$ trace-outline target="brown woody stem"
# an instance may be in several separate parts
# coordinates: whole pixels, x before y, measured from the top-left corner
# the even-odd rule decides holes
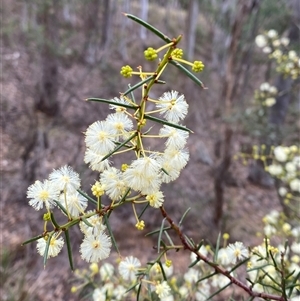
[[[188,242],[184,234],[179,227],[172,219],[167,213],[163,205],[160,209],[163,216],[169,223],[171,227],[177,234],[182,244],[184,249],[187,249],[210,266],[215,269],[216,272],[222,274],[228,278],[231,282],[239,287],[248,293],[252,297],[259,297],[268,300],[286,301],[286,298],[283,296],[278,296],[266,293],[261,293],[252,291],[252,288],[243,283],[239,280],[234,277],[225,269],[221,267],[215,263],[211,261],[205,256],[198,251],[197,250],[197,246],[192,247]]]

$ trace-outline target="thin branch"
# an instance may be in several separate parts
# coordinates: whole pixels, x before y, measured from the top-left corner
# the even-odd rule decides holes
[[[197,246],[193,247],[189,244],[186,238],[186,235],[182,232],[180,228],[172,219],[167,213],[164,207],[160,207],[162,215],[169,223],[171,227],[176,233],[180,239],[182,244],[184,248],[195,254],[199,258],[210,266],[215,269],[216,272],[222,274],[228,278],[231,282],[239,287],[249,294],[249,296],[253,297],[257,297],[265,299],[281,301],[287,300],[282,296],[278,296],[271,294],[265,293],[261,293],[252,291],[252,288],[243,283],[239,280],[234,277],[226,270],[215,263],[210,261],[209,258],[200,253],[197,249]]]

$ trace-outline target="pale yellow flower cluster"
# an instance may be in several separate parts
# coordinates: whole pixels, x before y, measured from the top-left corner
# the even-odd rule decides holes
[[[281,180],[281,184],[279,190],[279,195],[284,198],[287,205],[292,200],[296,201],[298,207],[300,203],[299,197],[300,193],[300,149],[295,145],[289,147],[283,146],[278,146],[274,148],[274,158],[273,163],[266,167],[266,170],[273,176]]]
[[[248,263],[248,272],[249,278],[254,284],[254,290],[260,292],[264,291],[266,286],[270,287],[270,292],[275,293],[280,287],[281,276],[282,276],[277,267],[281,265],[284,259],[285,272],[295,276],[300,273],[300,225],[292,225],[287,217],[283,213],[276,210],[273,210],[263,218],[264,226],[264,235],[267,237],[262,244],[252,248],[250,259]],[[297,295],[293,294],[290,299],[292,300]],[[300,285],[299,278],[296,283],[296,284]],[[287,244],[287,239],[292,242]]]
[[[71,220],[84,216],[87,205],[87,199],[81,195],[78,191],[80,187],[80,181],[79,174],[74,171],[70,166],[64,166],[59,169],[54,171],[49,175],[49,179],[43,182],[37,181],[28,188],[27,197],[30,199],[29,204],[37,210],[41,209],[45,206],[48,212],[45,224],[50,220],[55,223],[49,216],[51,216],[50,209],[57,205],[66,216]],[[105,227],[102,222],[102,218],[91,211],[86,214],[91,216],[86,219],[86,223],[80,222],[80,228],[84,235],[83,241],[80,247],[82,258],[89,262],[96,262],[109,256],[111,245],[111,238],[104,233]],[[61,250],[64,244],[64,240],[61,236],[62,230],[56,229],[52,233],[46,235],[37,241],[37,247],[38,253],[44,257],[47,249],[47,258],[57,256]]]
[[[260,105],[264,106],[269,107],[273,106],[276,102],[276,99],[278,92],[276,87],[269,84],[269,83],[266,82],[261,84],[259,90],[255,90],[254,95],[255,99],[260,107]]]
[[[264,53],[269,54],[270,58],[275,60],[277,65],[276,71],[295,80],[300,77],[300,58],[296,51],[292,50],[288,50],[287,46],[291,43],[287,37],[279,37],[278,32],[272,29],[262,34],[256,36],[255,41],[256,45],[261,48]]]
[[[137,114],[133,115],[127,106],[134,106],[133,100],[127,97],[114,98],[110,102],[111,109],[115,110],[115,113],[111,114],[103,121],[98,121],[89,126],[85,134],[86,149],[85,158],[85,162],[89,164],[90,168],[100,172],[100,182],[106,194],[114,201],[119,201],[129,189],[129,196],[134,191],[145,196],[144,200],[148,202],[153,208],[159,208],[164,203],[164,197],[160,189],[161,184],[173,181],[180,175],[180,171],[184,168],[187,163],[189,158],[189,154],[185,147],[190,132],[178,123],[183,120],[187,114],[188,110],[188,105],[185,99],[184,95],[180,95],[177,91],[165,92],[158,100],[149,99],[148,103],[154,103],[156,107],[156,111],[149,111],[146,106],[143,111],[144,116],[156,114],[163,116],[168,124],[164,124],[157,133],[153,135],[150,131],[152,127],[146,128],[145,118],[143,121],[137,121]],[[117,154],[114,150],[128,140],[127,146],[119,152],[127,152],[135,149],[140,148],[140,155],[124,168],[119,169],[115,167],[111,167],[112,163],[109,159],[110,153]],[[144,144],[148,137],[153,139],[156,138],[165,140],[165,150],[162,152],[146,149]],[[141,127],[138,130],[134,128],[134,123]]]

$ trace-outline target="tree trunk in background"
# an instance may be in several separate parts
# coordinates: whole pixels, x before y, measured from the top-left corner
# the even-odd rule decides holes
[[[224,114],[224,118],[229,118],[231,114],[234,98],[235,100],[236,92],[235,85],[237,85],[238,80],[236,76],[236,72],[239,62],[237,58],[239,42],[245,20],[252,10],[256,1],[240,0],[238,3],[235,17],[231,29],[231,37],[227,57],[224,82],[222,91],[221,98],[225,107]],[[223,151],[221,163],[216,167],[214,183],[215,195],[215,201],[214,222],[218,227],[223,214],[224,194],[224,182],[226,177],[227,177],[231,162],[231,155],[233,131],[230,125],[227,123],[224,130],[224,138],[222,142],[223,146]]]
[[[251,68],[253,60],[253,50],[255,46],[253,42],[258,33],[259,22],[260,14],[260,3],[261,2],[257,1],[253,8],[251,16],[252,18],[251,27],[247,36],[247,42],[246,40],[247,45],[242,53],[242,55],[240,67],[237,73],[237,78],[240,78],[240,84],[235,86],[240,89],[236,92],[238,100],[240,98],[240,106],[244,111],[244,102],[246,94],[246,89],[249,84],[250,67]]]
[[[101,44],[101,48],[106,48],[106,44],[107,45],[109,40],[110,22],[110,15],[111,17],[110,10],[110,0],[103,0],[104,4],[103,5],[104,7],[102,15],[102,31]]]
[[[290,8],[293,13],[289,30],[289,37],[291,41],[300,43],[299,42],[300,38],[300,5],[299,0],[289,0]]]
[[[20,26],[23,32],[26,32],[31,29],[36,29],[37,27],[37,20],[36,20],[38,8],[38,4],[33,1],[31,2],[27,0],[28,1],[24,0],[22,4],[22,12],[20,18]]]
[[[191,0],[189,3],[187,18],[186,22],[187,26],[186,31],[186,47],[185,47],[187,50],[186,55],[188,60],[193,60],[195,48],[196,36],[197,23],[198,19],[198,15],[199,7],[198,0]]]
[[[29,14],[28,9],[29,11],[29,5],[27,1],[23,1],[22,10],[20,26],[21,25],[22,32],[23,31],[25,32],[28,31],[29,27]]]
[[[40,28],[34,29],[43,31],[43,39],[40,44],[41,52],[41,68],[39,76],[39,81],[37,85],[37,91],[34,95],[34,109],[24,113],[28,114],[30,122],[30,130],[27,134],[26,139],[21,156],[23,162],[22,173],[22,177],[23,183],[30,184],[36,179],[36,172],[39,167],[44,151],[47,147],[47,130],[41,126],[40,121],[43,123],[51,122],[55,116],[59,113],[58,93],[59,89],[59,81],[58,66],[59,66],[57,49],[59,44],[59,22],[58,18],[59,4],[55,1],[46,1],[39,3],[31,3],[30,10],[31,17],[35,17],[32,12],[36,11],[37,23]],[[29,23],[30,28],[35,23]]]
[[[40,83],[38,85],[38,94],[35,105],[36,109],[51,117],[56,115],[59,111],[59,107],[57,99],[59,85],[58,76],[58,67],[57,48],[59,44],[59,32],[57,14],[58,10],[57,9],[58,4],[54,1],[46,1],[39,5],[40,10],[38,14],[38,20],[44,33],[43,37],[44,37],[41,54],[42,70],[42,75]]]
[[[74,1],[70,0],[66,0],[62,1],[63,8],[62,9],[63,18],[65,22],[71,24],[73,27],[76,23],[76,16],[74,12],[73,6],[75,6],[75,5]]]
[[[101,0],[88,0],[85,6],[84,5],[85,11],[85,24],[86,40],[84,45],[83,54],[84,61],[92,65],[97,61],[97,56],[99,45],[99,31],[100,33],[99,24],[99,11],[101,3]]]
[[[148,0],[141,0],[140,3],[141,7],[141,11],[140,18],[146,22],[147,22],[148,16],[148,11],[149,5]],[[140,37],[142,40],[146,40],[147,34],[147,29],[142,26],[141,25],[140,32]]]
[[[215,171],[214,178],[215,205],[214,212],[214,222],[216,226],[219,226],[223,215],[224,195],[224,181],[228,173],[229,168],[231,164],[231,156],[232,140],[233,130],[228,126],[226,126],[224,134],[225,138],[223,142],[223,154],[221,163],[218,166]]]
[[[278,129],[276,131],[277,133],[280,129],[280,126],[283,125],[284,121],[288,108],[289,103],[291,98],[291,91],[293,80],[290,78],[286,78],[282,75],[280,74],[277,78],[276,82],[276,86],[279,93],[279,95],[276,99],[276,104],[271,107],[270,112],[270,116],[269,120],[270,124],[274,126],[274,129]],[[280,139],[281,138],[277,137],[276,141],[271,142],[276,144],[280,143]]]
[[[236,74],[237,67],[239,62],[237,60],[238,54],[237,56],[238,51],[239,41],[241,37],[242,30],[245,19],[248,15],[249,11],[249,1],[242,0],[238,2],[238,3],[236,16],[232,25],[231,32],[229,49],[228,50],[227,61],[226,65],[224,83],[222,93],[223,98],[224,96],[225,111],[225,115],[228,116],[230,115],[232,107],[232,103],[235,97],[236,93],[235,85],[237,85],[238,81]]]
[[[226,53],[228,49],[230,41],[230,33],[227,32],[227,28],[230,28],[230,25],[232,22],[234,11],[234,7],[235,9],[237,0],[223,0],[221,4],[218,1],[212,0],[212,6],[214,10],[218,12],[216,16],[215,21],[214,27],[212,30],[212,68],[216,70],[223,78],[225,75]],[[219,8],[220,4],[222,8]]]
[[[122,18],[121,19],[121,32],[119,42],[119,53],[121,54],[123,62],[124,61],[128,61],[128,57],[127,44],[131,42],[130,41],[129,39],[128,41],[127,30],[129,23],[130,20],[128,18],[124,17]],[[129,0],[123,0],[122,3],[122,12],[126,13],[130,13],[130,9]]]
[[[171,32],[175,31],[174,30],[174,17],[176,20],[176,25],[179,30],[177,30],[177,34],[184,34],[184,37],[183,42],[185,39],[185,34],[183,30],[186,30],[186,16],[183,15],[185,14],[179,14],[176,12],[185,10],[182,7],[180,2],[175,0],[165,1],[161,0],[160,6],[164,8],[163,23],[165,27],[164,32],[169,36]]]

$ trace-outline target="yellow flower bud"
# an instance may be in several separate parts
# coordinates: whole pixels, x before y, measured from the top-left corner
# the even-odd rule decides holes
[[[49,221],[50,219],[50,213],[48,212],[49,213],[45,213],[43,216],[43,220],[45,221]]]
[[[157,54],[156,50],[151,47],[148,48],[148,49],[144,51],[145,58],[150,61],[155,60],[157,58]]]
[[[76,293],[77,291],[77,287],[73,286],[71,288],[71,293]]]
[[[120,74],[124,76],[126,78],[128,78],[132,76],[133,69],[128,65],[124,66],[121,68]]]
[[[182,58],[183,54],[183,50],[179,48],[177,48],[173,50],[172,53],[172,57],[178,58]]]
[[[291,225],[287,223],[284,223],[282,227],[282,230],[286,233],[290,231],[291,229]]]
[[[223,239],[226,240],[228,240],[230,236],[228,233],[224,233],[223,235]]]
[[[145,224],[143,220],[142,220],[138,222],[135,226],[138,230],[143,230],[145,226]]]
[[[98,181],[92,186],[91,191],[92,189],[92,194],[97,197],[99,197],[103,195],[105,191],[104,188],[103,184],[102,186],[101,183]]]
[[[122,164],[121,169],[123,172],[126,171],[127,167],[128,169],[128,164]]]
[[[98,265],[97,263],[92,263],[89,267],[91,271],[95,274],[98,273],[99,270]]]
[[[172,261],[170,260],[166,260],[165,264],[166,264],[167,267],[170,267],[172,265]]]
[[[204,63],[203,65],[202,61],[195,61],[193,64],[192,70],[195,72],[199,72],[203,71],[204,67]]]

